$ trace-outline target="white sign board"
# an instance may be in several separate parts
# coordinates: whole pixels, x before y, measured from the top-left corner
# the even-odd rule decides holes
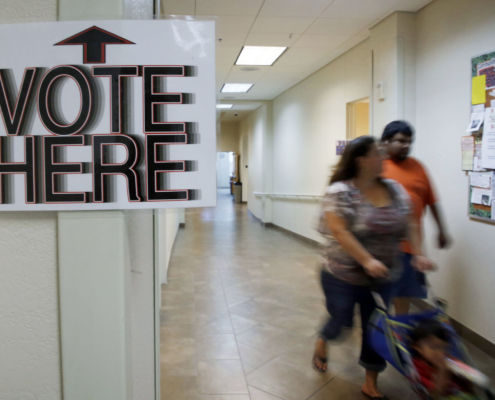
[[[0,122],[0,210],[86,210],[200,207],[216,205],[215,58],[214,21],[111,21],[0,25]]]

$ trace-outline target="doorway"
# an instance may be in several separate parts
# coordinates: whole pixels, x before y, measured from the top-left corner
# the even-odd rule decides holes
[[[368,135],[370,131],[369,126],[369,98],[365,98],[360,100],[348,103],[347,104],[347,140],[352,140],[358,137]]]

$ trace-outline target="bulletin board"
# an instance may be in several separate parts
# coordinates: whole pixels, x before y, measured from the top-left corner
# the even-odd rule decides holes
[[[490,146],[488,142],[495,137],[495,125],[489,123],[495,121],[491,115],[495,116],[495,51],[473,57],[471,61],[471,75],[472,81],[471,102],[471,117],[467,134],[462,139],[463,170],[469,171],[469,183],[468,214],[470,218],[481,220],[488,222],[495,223],[495,158],[491,161],[487,158],[495,153],[495,142]]]

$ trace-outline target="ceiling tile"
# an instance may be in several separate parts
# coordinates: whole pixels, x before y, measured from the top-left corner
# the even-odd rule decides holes
[[[293,47],[293,48],[288,49],[276,63],[275,65],[280,66],[305,66],[312,65],[327,54],[328,54],[328,50],[315,47],[313,48],[303,47],[297,48]]]
[[[313,35],[305,34],[294,44],[293,48],[300,47],[315,47],[324,49],[331,50],[335,49],[350,39],[351,36],[320,35]]]
[[[198,15],[196,16],[200,19],[212,20],[216,22],[216,31],[217,35],[224,35],[233,33],[237,33],[239,34],[243,33],[247,34],[250,30],[256,17],[254,16],[218,16]]]
[[[217,62],[216,69],[216,81],[217,83],[221,83],[225,82],[229,74],[232,67],[231,65],[226,65],[218,64]]]
[[[194,15],[195,11],[195,0],[162,0],[160,3],[160,11],[162,15]]]
[[[290,81],[292,80],[304,71],[305,67],[303,66],[273,66],[257,83],[264,82],[268,82]]]
[[[293,45],[300,36],[300,34],[272,34],[264,33],[266,34],[256,33],[250,33],[246,39],[245,45],[252,46],[277,46],[288,47]]]
[[[261,16],[256,19],[250,33],[282,33],[291,34],[289,33],[299,34],[304,33],[309,26],[315,21],[315,18],[307,18],[275,17],[261,17]]]
[[[404,0],[399,3],[399,5],[395,7],[395,11],[399,11],[416,12],[433,1],[434,0]]]
[[[375,19],[380,17],[385,14],[399,4],[402,0],[335,0],[319,17],[344,18],[370,18]]]
[[[366,28],[369,25],[374,22],[374,19],[364,18],[354,18],[350,19],[346,18],[318,18],[305,33],[315,35],[334,35],[351,36]]]
[[[306,0],[302,1],[300,0],[265,0],[260,12],[260,16],[299,17],[317,17],[331,4],[333,0]]]
[[[263,3],[263,0],[196,0],[196,15],[213,15],[242,16],[257,15]]]
[[[256,71],[243,71],[243,69],[247,67],[238,66],[234,66],[231,70],[227,78],[227,82],[234,83],[256,83],[260,78],[264,76],[271,67],[253,67],[259,69]]]
[[[221,35],[221,36],[217,35],[217,48],[225,47],[242,46],[244,45],[245,40],[247,36],[247,33],[240,34],[234,33],[228,33],[230,34]]]
[[[291,86],[282,83],[278,85],[271,85],[269,86],[265,85],[261,86],[261,85],[256,88],[254,88],[249,92],[245,96],[246,99],[267,100],[271,100],[278,96]]]
[[[217,63],[233,65],[234,64],[242,49],[242,46],[224,46],[220,45],[216,47],[216,61]]]

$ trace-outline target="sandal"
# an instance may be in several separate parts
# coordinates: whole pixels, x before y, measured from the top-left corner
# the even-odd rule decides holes
[[[367,394],[363,391],[361,391],[363,395],[369,399],[374,400],[391,400],[386,396],[381,396],[383,397],[377,396],[373,397],[373,396]]]
[[[327,364],[327,358],[322,358],[314,354],[312,362],[313,369],[321,373],[325,373],[326,372],[326,368],[325,370],[317,367],[316,362],[316,360],[323,364]]]

